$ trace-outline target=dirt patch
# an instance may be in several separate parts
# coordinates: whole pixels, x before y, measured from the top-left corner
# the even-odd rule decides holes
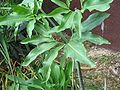
[[[106,83],[107,90],[120,90],[120,52],[117,52],[110,50],[102,48],[101,48],[94,46],[95,47],[91,47],[89,52],[89,56],[96,62],[96,68],[89,70],[83,70],[84,81],[86,86],[91,86],[92,88],[94,87],[97,89],[90,89],[93,90],[103,90],[103,89]],[[89,88],[88,90],[90,90]]]

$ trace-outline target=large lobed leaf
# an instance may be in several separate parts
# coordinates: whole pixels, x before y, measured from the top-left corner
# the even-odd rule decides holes
[[[76,61],[80,61],[78,62],[89,65],[92,67],[95,67],[95,64],[88,58],[86,54],[86,50],[83,44],[80,42],[76,40],[72,41],[71,41],[65,46],[64,50],[64,54],[65,52],[66,57],[70,57],[76,60]]]

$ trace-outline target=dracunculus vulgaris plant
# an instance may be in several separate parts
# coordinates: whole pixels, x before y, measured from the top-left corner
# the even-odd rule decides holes
[[[14,82],[6,88],[9,90],[69,90],[69,89],[73,90],[77,90],[81,88],[81,90],[84,90],[81,73],[80,70],[80,64],[85,64],[92,68],[96,67],[95,66],[95,63],[88,57],[86,48],[85,47],[83,42],[88,41],[98,45],[106,44],[110,44],[110,42],[102,37],[98,35],[92,33],[92,30],[103,22],[105,22],[103,21],[111,15],[105,12],[106,11],[110,8],[110,4],[114,0],[80,0],[81,9],[74,8],[76,9],[71,11],[70,7],[72,0],[64,0],[64,2],[60,0],[51,0],[51,3],[52,2],[58,6],[58,7],[53,10],[49,13],[47,13],[43,10],[42,6],[44,1],[42,0],[23,0],[22,3],[18,4],[10,5],[8,9],[6,6],[6,9],[10,12],[5,15],[0,16],[0,26],[3,27],[11,28],[15,31],[12,32],[14,37],[13,40],[18,40],[21,44],[31,46],[29,53],[23,58],[25,59],[20,61],[22,62],[20,67],[27,68],[27,67],[31,67],[33,69],[29,71],[32,72],[32,75],[27,74],[25,75],[21,70],[22,75],[20,74],[16,74],[12,73],[12,75],[7,75],[7,78],[12,81]],[[10,48],[6,46],[7,41],[4,40],[6,40],[2,34],[5,31],[3,30],[0,32],[1,36],[0,35],[1,42],[1,52],[4,57],[8,62],[10,66],[12,66],[10,63],[9,51],[6,49]],[[96,10],[96,12],[91,14],[86,20],[82,17],[87,10],[91,11]],[[22,35],[22,38],[20,38],[21,32],[20,27],[24,25],[24,31],[26,35]],[[72,35],[68,35],[65,30],[67,29],[71,34]],[[9,57],[7,57],[3,54],[6,52],[8,51],[7,56]],[[11,72],[14,72],[13,71],[11,67]],[[77,74],[79,78],[76,77]]]

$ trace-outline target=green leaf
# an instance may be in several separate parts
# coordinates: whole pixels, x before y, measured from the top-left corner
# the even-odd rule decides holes
[[[49,78],[51,73],[51,66],[53,62],[53,61],[57,56],[60,49],[63,49],[61,48],[65,45],[61,45],[57,47],[56,48],[51,50],[48,54],[43,63],[43,67],[38,70],[38,73],[42,73],[45,78],[44,77],[45,82],[48,81]]]
[[[70,6],[70,5],[72,1],[73,0],[66,0],[66,3],[69,8]]]
[[[82,11],[83,9],[83,11],[87,9],[91,11],[93,10],[104,11],[108,10],[110,7],[110,5],[108,5],[114,1],[112,0],[85,0],[85,1]]]
[[[43,36],[47,37],[51,37],[51,35],[46,32],[49,30],[46,30],[46,26],[42,24],[38,23],[36,23],[35,26],[36,33],[37,32]]]
[[[27,31],[29,38],[31,38],[33,29],[34,29],[34,25],[36,21],[34,18],[33,20],[29,21],[28,25],[27,26]]]
[[[32,19],[34,19],[33,15],[10,15],[8,16],[0,16],[0,25],[12,25],[16,23],[20,23],[24,21],[28,21]]]
[[[52,2],[63,8],[64,8],[68,9],[67,5],[63,2],[59,0],[51,0]]]
[[[28,7],[29,6],[32,10],[34,7],[34,0],[23,0],[21,4],[24,5],[26,5]]]
[[[50,42],[54,41],[52,38],[40,36],[33,36],[30,38],[25,38],[24,41],[23,39],[21,43],[24,44],[26,44],[30,43],[36,45],[41,44],[39,43]]]
[[[75,12],[70,12],[64,16],[63,17],[60,25],[58,26],[53,27],[50,31],[46,32],[48,33],[51,34],[49,33],[54,33],[54,32],[58,33],[59,32],[64,31],[64,30],[72,27],[74,23],[74,18]]]
[[[66,66],[65,71],[66,82],[68,79],[69,81],[70,76],[72,72],[73,61],[69,61]]]
[[[63,70],[64,69],[60,69],[60,74],[61,72],[59,80],[61,82],[59,82],[61,87],[64,86],[65,82],[65,74]]]
[[[110,16],[110,14],[98,12],[96,13],[95,13],[91,15],[86,19],[88,20],[83,21],[82,24],[83,27],[82,32],[89,31],[93,29],[97,26],[101,24],[104,20]]]
[[[52,69],[51,74],[51,76],[53,80],[56,85],[59,84],[60,74],[60,69],[59,65],[55,64],[52,64],[51,69]]]
[[[33,13],[36,14],[37,14],[37,13],[40,8],[40,6],[37,0],[34,0],[34,9]]]
[[[17,86],[16,88],[19,88],[17,89],[14,90],[19,90],[19,89],[22,90],[21,88],[24,88],[26,90],[26,88],[30,87],[37,88],[41,90],[44,90],[41,86],[36,84],[35,81],[38,81],[36,80],[32,81],[34,80],[25,80],[20,78],[16,76],[14,76],[8,75],[7,78],[10,79],[10,80],[15,82],[16,84],[20,86],[20,87]],[[14,87],[10,87],[10,90],[12,89],[13,90],[12,88]],[[16,87],[14,85],[12,86]],[[14,81],[14,80],[15,80],[16,81]],[[39,81],[39,83],[40,83],[40,82]]]
[[[99,45],[106,44],[111,44],[109,41],[98,35],[92,34],[92,32],[84,32],[82,35],[82,39],[83,41],[87,40],[91,42]]]
[[[79,38],[81,38],[81,36],[82,24],[81,23],[82,15],[80,10],[76,10],[75,12],[76,12],[74,19],[75,29],[77,32]]]
[[[59,28],[58,27],[59,31],[65,30],[63,29],[71,28],[72,27],[75,14],[75,12],[71,12],[67,14],[63,17],[63,18]]]
[[[76,61],[80,61],[78,62],[89,65],[92,67],[95,67],[95,64],[89,59],[88,58],[86,54],[86,50],[83,44],[80,42],[76,40],[72,41],[71,41],[67,44],[66,45],[64,49],[64,52],[67,58],[70,57],[76,60]]]
[[[55,42],[51,42],[49,43],[44,43],[40,45],[39,45],[35,48],[29,52],[29,53],[26,57],[23,63],[22,62],[22,66],[28,66],[31,62],[35,60],[37,56],[41,54],[55,46],[57,43]]]
[[[13,12],[15,12],[19,15],[27,15],[32,13],[30,9],[26,7],[17,5],[13,5],[12,8]]]
[[[70,12],[70,11],[71,10],[67,9],[61,7],[59,7],[57,8],[48,14],[48,16],[52,16],[53,17],[57,15]]]

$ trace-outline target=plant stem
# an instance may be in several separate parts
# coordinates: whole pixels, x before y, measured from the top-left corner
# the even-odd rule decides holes
[[[80,90],[85,90],[84,87],[83,79],[81,69],[80,63],[78,62],[76,62],[77,66],[76,64],[77,68],[78,80],[79,82]]]

